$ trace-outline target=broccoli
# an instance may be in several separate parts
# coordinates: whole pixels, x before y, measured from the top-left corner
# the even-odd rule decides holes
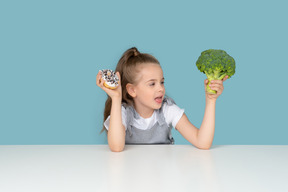
[[[227,74],[229,79],[235,72],[235,60],[223,50],[210,49],[202,52],[197,61],[196,60],[196,65],[201,72],[205,73],[209,81],[206,88],[207,92],[211,94],[216,94],[216,91],[210,89],[209,85],[211,80],[222,80]]]

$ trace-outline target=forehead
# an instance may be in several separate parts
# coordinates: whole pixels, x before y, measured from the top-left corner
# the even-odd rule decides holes
[[[146,80],[158,78],[163,78],[163,72],[161,66],[158,64],[148,63],[150,64],[143,64],[139,65],[140,72],[141,78],[142,80]]]

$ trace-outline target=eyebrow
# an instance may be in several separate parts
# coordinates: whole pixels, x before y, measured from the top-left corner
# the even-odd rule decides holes
[[[157,79],[151,79],[146,82],[146,83],[152,81],[157,81]],[[164,76],[163,78],[160,80],[164,80]]]

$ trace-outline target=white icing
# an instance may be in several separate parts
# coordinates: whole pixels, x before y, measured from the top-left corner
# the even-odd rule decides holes
[[[102,77],[105,81],[106,84],[111,87],[117,87],[119,82],[119,79],[113,70],[107,69],[105,70],[101,70],[102,76]],[[109,72],[112,75],[108,76]],[[113,81],[115,82],[110,82]]]

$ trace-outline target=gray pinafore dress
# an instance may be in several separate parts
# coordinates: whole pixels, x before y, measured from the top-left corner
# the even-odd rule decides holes
[[[165,102],[169,105],[175,104],[175,102],[170,98],[164,98],[162,106],[160,109],[155,110],[156,116],[157,121],[152,128],[145,130],[139,129],[134,126],[133,125],[133,119],[137,119],[141,117],[140,116],[136,111],[133,106],[123,105],[126,109],[126,123],[127,127],[125,139],[125,144],[174,144],[174,140],[171,133],[172,127],[172,125],[169,126],[166,122],[164,116],[163,110],[163,106]]]

